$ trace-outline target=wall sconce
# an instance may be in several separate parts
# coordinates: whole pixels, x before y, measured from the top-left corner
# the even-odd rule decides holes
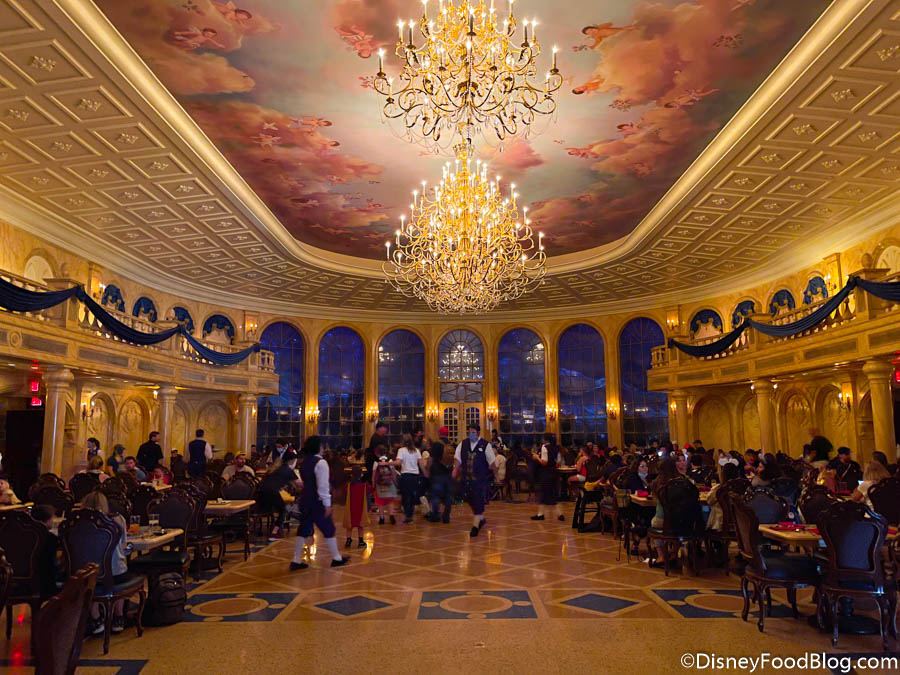
[[[557,419],[558,411],[558,406],[554,403],[546,403],[546,413],[548,421],[554,421]]]
[[[88,418],[92,418],[94,416],[95,402],[92,400],[89,405],[87,403],[83,403],[81,413],[82,421],[86,421]]]
[[[678,312],[677,311],[673,312],[669,312],[667,315],[666,322],[667,327],[671,332],[679,326],[679,319]]]
[[[677,402],[672,401],[669,406],[671,411],[671,412],[677,414],[678,405]]]
[[[489,420],[493,422],[497,419],[498,413],[498,409],[495,405],[490,405],[486,407],[486,415]]]
[[[247,319],[245,325],[246,332],[249,334],[254,334],[258,327],[258,322],[254,319]]]
[[[435,422],[439,417],[439,408],[436,406],[429,406],[426,412],[427,419],[431,422]]]
[[[611,404],[607,404],[607,412],[608,418],[612,420],[616,420],[618,416],[618,405],[613,403],[609,403]]]
[[[379,413],[379,409],[377,405],[371,405],[366,408],[366,417],[369,422],[374,422],[377,420]]]
[[[838,399],[839,403],[839,408],[849,412],[852,408],[852,395],[850,392],[842,391],[837,394]]]
[[[255,417],[256,417],[258,412],[256,407],[254,406],[252,409],[252,416]]]
[[[306,418],[309,423],[315,423],[317,420],[320,412],[317,407],[308,408]]]
[[[156,400],[157,400],[158,396],[158,390],[156,389],[155,388],[152,392],[153,399]]]

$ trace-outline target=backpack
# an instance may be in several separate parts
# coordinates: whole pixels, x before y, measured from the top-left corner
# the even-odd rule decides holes
[[[149,626],[157,626],[174,624],[182,621],[185,609],[186,597],[186,591],[183,578],[180,573],[171,572],[162,574],[150,583],[148,596],[142,619],[143,624]]]
[[[394,485],[394,469],[390,466],[380,466],[377,468],[376,483],[380,486],[390,486]]]

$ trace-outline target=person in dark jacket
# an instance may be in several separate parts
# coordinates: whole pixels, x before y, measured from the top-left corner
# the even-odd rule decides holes
[[[142,444],[139,448],[137,455],[137,463],[148,472],[152,472],[163,460],[163,452],[159,443],[160,435],[158,431],[154,431],[149,434],[148,441]]]
[[[202,474],[205,469],[207,461],[212,458],[212,448],[208,442],[204,439],[204,429],[197,429],[194,440],[189,443],[188,448],[188,472],[192,477],[196,477]]]
[[[256,497],[260,512],[264,514],[276,513],[275,523],[269,537],[269,541],[276,541],[284,538],[283,532],[285,515],[285,505],[280,491],[292,484],[298,488],[302,485],[295,471],[298,456],[292,451],[285,451],[281,457],[278,466],[264,476],[258,487]]]
[[[449,523],[453,497],[453,491],[451,475],[451,470],[444,462],[445,444],[435,441],[431,446],[428,470],[431,492],[431,512],[426,518],[432,522],[438,522]],[[443,504],[443,516],[439,513],[441,504]]]

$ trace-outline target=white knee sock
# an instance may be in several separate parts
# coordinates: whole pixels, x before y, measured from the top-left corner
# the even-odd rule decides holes
[[[295,545],[293,557],[293,563],[303,563],[303,557],[305,545],[305,539],[299,536],[295,538]]]
[[[479,526],[482,519],[483,519],[483,515],[473,515],[473,524],[474,528]]]
[[[342,556],[339,551],[336,537],[326,538],[325,541],[333,560],[341,560]]]

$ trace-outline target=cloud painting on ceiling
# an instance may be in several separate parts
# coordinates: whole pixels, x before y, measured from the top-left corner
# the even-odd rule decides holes
[[[379,47],[386,47],[385,70],[396,75],[400,65],[393,55],[397,20],[421,15],[420,0],[236,0],[97,0],[100,8],[295,238],[314,247],[361,257],[380,258],[400,215],[407,212],[412,188],[438,179],[445,158],[424,155],[421,147],[398,140],[381,120],[380,98],[372,89]],[[507,182],[515,182],[535,226],[547,236],[550,256],[570,253],[612,242],[630,233],[825,9],[828,0],[572,0],[557,3],[518,0],[515,11],[520,18],[536,17],[545,61],[553,44],[560,48],[559,66],[565,79],[556,119],[540,136],[506,143],[502,152],[491,152],[491,167]],[[508,0],[495,0],[503,12]]]

